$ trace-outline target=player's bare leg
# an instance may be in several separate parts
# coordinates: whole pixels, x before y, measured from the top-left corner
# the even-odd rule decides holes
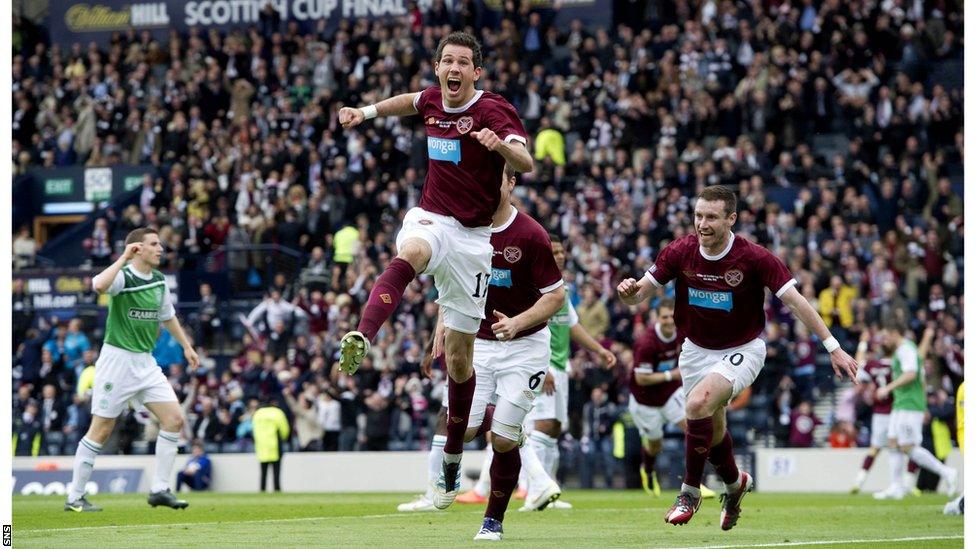
[[[159,402],[145,403],[146,407],[155,415],[160,422],[160,429],[157,437],[155,453],[156,457],[156,464],[154,476],[147,501],[152,507],[161,506],[169,507],[173,509],[184,509],[189,505],[185,500],[177,499],[170,489],[170,481],[175,457],[178,452],[179,435],[184,425],[182,410],[177,401]]]
[[[108,440],[115,426],[116,419],[93,415],[90,427],[79,443],[76,451],[73,469],[72,481],[68,488],[68,493],[64,507],[64,511],[87,512],[93,512],[102,511],[101,507],[92,504],[85,498],[85,487],[91,475],[96,457],[101,450],[103,444]]]
[[[357,330],[348,332],[340,341],[340,368],[344,373],[351,374],[357,371],[379,329],[395,312],[407,286],[416,276],[426,268],[432,254],[431,246],[421,238],[408,238],[404,242],[396,257],[389,263],[384,271],[378,278],[363,309]]]

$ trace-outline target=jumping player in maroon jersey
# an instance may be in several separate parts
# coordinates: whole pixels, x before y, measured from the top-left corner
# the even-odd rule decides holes
[[[357,370],[381,326],[395,311],[407,286],[419,272],[433,276],[446,327],[445,350],[449,381],[450,406],[443,469],[446,491],[439,495],[456,492],[463,441],[476,382],[472,367],[473,343],[484,315],[484,307],[491,271],[490,224],[501,199],[499,185],[507,162],[519,173],[533,170],[533,159],[525,147],[526,133],[515,109],[500,95],[474,89],[483,72],[481,46],[470,34],[455,32],[442,39],[435,54],[434,69],[440,84],[416,93],[401,94],[364,108],[340,108],[339,121],[346,130],[378,116],[403,116],[420,114],[427,133],[428,171],[418,207],[408,211],[396,239],[398,253],[377,280],[364,307],[358,329],[345,335],[340,342],[340,370],[350,374]]]
[[[739,470],[734,459],[732,440],[726,430],[726,407],[732,398],[753,383],[764,363],[766,345],[760,337],[765,327],[764,294],[767,287],[788,306],[796,317],[823,341],[836,374],[846,373],[856,384],[857,364],[840,346],[816,311],[795,288],[796,281],[782,262],[766,249],[733,234],[731,229],[737,218],[737,199],[733,191],[715,185],[702,191],[695,204],[695,233],[674,241],[660,252],[655,263],[640,281],[629,278],[618,284],[618,294],[625,303],[635,305],[650,297],[656,289],[675,279],[676,319],[678,330],[686,336],[678,357],[687,400],[686,471],[681,491],[664,519],[671,524],[686,524],[693,516],[701,504],[700,484],[706,460],[711,462],[726,485],[720,517],[721,529],[728,530],[736,525],[743,496],[752,489],[753,479],[749,473]]]

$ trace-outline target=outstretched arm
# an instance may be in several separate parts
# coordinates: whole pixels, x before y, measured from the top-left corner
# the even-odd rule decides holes
[[[598,354],[605,368],[609,369],[614,367],[617,361],[616,356],[609,350],[605,348],[590,335],[579,323],[572,325],[570,332],[571,340],[575,342],[588,350]]]
[[[396,116],[407,116],[417,114],[417,109],[415,105],[415,99],[419,92],[401,94],[378,102],[377,104],[359,108],[344,107],[339,110],[339,123],[346,129],[356,126],[366,120],[377,117]]]
[[[831,364],[837,376],[841,377],[846,373],[856,385],[860,382],[857,378],[858,366],[856,361],[842,349],[836,339],[832,336],[821,317],[805,298],[797,291],[795,285],[790,287],[779,297],[790,309],[796,318],[802,322],[810,331],[818,336],[823,342],[830,355]]]
[[[681,378],[680,370],[676,368],[677,369],[669,370],[662,372],[651,372],[635,371],[635,379],[638,385],[645,386],[654,385],[669,382],[673,380],[680,380]]]

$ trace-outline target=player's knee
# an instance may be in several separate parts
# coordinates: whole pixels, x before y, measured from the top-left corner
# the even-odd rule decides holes
[[[184,425],[184,420],[181,414],[173,414],[161,419],[160,423],[161,429],[169,432],[180,432]]]
[[[497,449],[500,447],[504,447],[508,444],[512,445],[507,448],[516,445],[522,434],[522,425],[516,422],[500,420],[497,416],[492,420],[491,431],[493,435],[492,440],[492,448]],[[508,451],[503,449],[501,451]]]
[[[647,441],[645,448],[650,455],[656,455],[660,453],[662,449],[662,443],[661,439],[656,439]]]
[[[689,419],[700,419],[708,417],[714,413],[713,406],[707,393],[701,392],[696,392],[688,397],[686,404],[686,413]]]
[[[115,420],[106,420],[105,419],[95,422],[93,421],[86,433],[85,437],[94,442],[102,445],[110,436],[114,428]]]
[[[465,432],[464,439],[465,442],[469,442],[473,440],[477,435],[480,425],[472,427],[470,425]]]
[[[513,450],[517,445],[517,441],[511,440],[503,436],[496,436],[492,438],[492,448],[495,452],[504,453]]]
[[[552,438],[558,438],[561,433],[561,425],[558,420],[550,419],[545,420],[537,420],[534,426],[535,430],[540,432]]]
[[[397,257],[406,261],[414,268],[415,272],[420,273],[426,268],[431,256],[431,250],[429,244],[419,239],[407,239],[398,251]]]

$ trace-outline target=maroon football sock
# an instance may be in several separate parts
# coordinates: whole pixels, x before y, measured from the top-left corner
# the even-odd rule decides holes
[[[712,447],[708,455],[708,461],[714,466],[717,473],[724,483],[729,484],[736,483],[739,479],[739,470],[735,461],[733,449],[733,442],[727,430],[722,440],[719,444]]]
[[[518,447],[506,452],[494,452],[490,469],[490,492],[485,517],[494,519],[502,522],[512,494],[517,487],[521,463]]]
[[[870,470],[875,460],[875,456],[870,454],[864,458],[862,465],[862,470],[866,471]]]
[[[683,483],[694,488],[700,486],[706,461],[708,457],[713,434],[713,423],[712,416],[700,419],[688,419],[686,437],[686,469]]]
[[[909,460],[907,468],[907,470],[910,474],[914,474],[918,472],[919,470],[919,466],[915,461],[911,460]]]
[[[476,377],[472,371],[471,376],[465,381],[459,383],[448,376],[448,398],[447,439],[443,450],[447,454],[460,454],[463,448],[465,432],[467,428],[469,416],[476,385]]]
[[[476,433],[476,437],[479,437],[490,431],[494,412],[495,406],[491,404],[486,406],[485,413],[481,424],[478,429]]]
[[[643,468],[648,477],[652,475],[656,461],[656,456],[648,452],[646,448],[642,447],[641,450]]]
[[[408,284],[415,278],[416,274],[414,269],[409,262],[400,258],[394,258],[377,280],[370,294],[357,329],[372,342],[381,326],[392,316],[396,309]]]

